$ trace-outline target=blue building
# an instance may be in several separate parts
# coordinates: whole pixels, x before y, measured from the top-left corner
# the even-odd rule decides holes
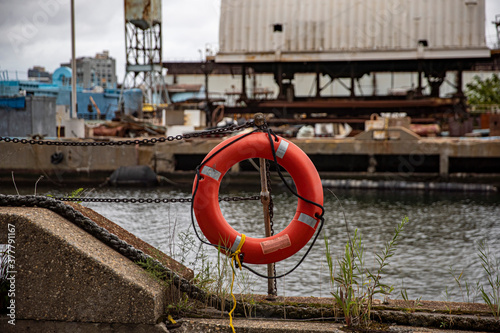
[[[71,78],[72,72],[70,68],[66,67],[60,67],[52,74],[52,83],[38,81],[24,80],[0,80],[0,107],[18,109],[24,109],[26,104],[25,100],[26,96],[33,96],[56,97],[56,106],[66,106],[69,110],[71,103]],[[97,86],[90,90],[77,85],[77,118],[89,120],[96,119],[110,120],[114,118],[117,110],[121,91],[115,88],[109,89],[104,89]]]

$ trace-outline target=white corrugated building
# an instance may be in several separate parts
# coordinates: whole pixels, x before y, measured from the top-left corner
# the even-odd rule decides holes
[[[219,37],[219,52],[216,58],[216,62],[233,63],[286,62],[399,60],[428,59],[477,58],[490,57],[490,52],[485,43],[485,0],[222,0]]]

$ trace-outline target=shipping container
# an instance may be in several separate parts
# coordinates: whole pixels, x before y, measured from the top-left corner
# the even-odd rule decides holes
[[[359,61],[424,59],[481,58],[491,56],[485,40],[485,0],[221,0],[221,9],[219,39],[219,52],[216,58],[216,62],[240,62],[245,63],[283,61],[297,62],[310,61]]]

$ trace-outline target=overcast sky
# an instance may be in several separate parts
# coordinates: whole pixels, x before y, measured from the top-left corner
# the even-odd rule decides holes
[[[43,66],[52,73],[61,63],[69,62],[71,56],[70,9],[70,0],[0,0],[0,71],[8,70],[10,79],[15,79],[15,71],[18,71],[20,80],[25,78],[28,69],[36,65]],[[163,60],[200,60],[200,50],[205,50],[207,45],[217,45],[220,8],[220,0],[162,0]],[[124,15],[123,0],[75,0],[76,44],[76,57],[93,56],[98,52],[109,50],[111,56],[117,60],[117,72],[119,80],[123,79],[125,64]],[[486,36],[489,46],[496,41],[496,33],[492,23],[496,14],[500,14],[500,0],[486,0],[487,4],[485,24],[487,28]]]

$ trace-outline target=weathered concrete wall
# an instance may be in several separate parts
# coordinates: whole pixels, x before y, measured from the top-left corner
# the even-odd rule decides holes
[[[44,135],[50,137],[57,137],[56,110],[56,97],[32,96],[26,96],[26,108],[22,109],[0,108],[0,136],[21,137],[29,136],[35,134]]]
[[[132,145],[125,146],[81,147],[66,146],[58,147],[42,145],[28,145],[0,142],[0,170],[19,173],[28,172],[36,174],[54,175],[56,181],[64,179],[68,174],[91,178],[97,173],[102,173],[101,178],[108,176],[116,169],[121,166],[149,165],[156,173],[174,172],[174,158],[169,146],[165,145],[146,146]],[[57,164],[51,163],[51,156],[55,153],[63,153],[63,160]]]
[[[74,323],[87,323],[78,328],[86,332],[102,331],[104,327],[123,327],[114,331],[133,332],[132,328],[142,325],[152,330],[167,331],[157,324],[163,319],[167,298],[165,286],[159,283],[140,267],[70,222],[51,211],[40,208],[2,208],[0,210],[0,244],[10,244],[15,246],[14,260],[15,298],[15,319],[25,331],[40,331],[36,321],[43,321],[49,330],[59,327],[56,331],[71,331],[71,327],[75,328]],[[13,325],[0,322],[2,332]],[[65,326],[61,323],[73,323]]]

